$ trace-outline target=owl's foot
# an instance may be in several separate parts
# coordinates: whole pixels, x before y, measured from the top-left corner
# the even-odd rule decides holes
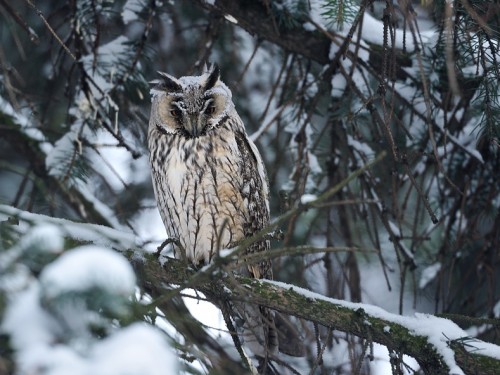
[[[186,254],[185,250],[181,243],[179,239],[174,237],[170,237],[172,238],[168,238],[157,248],[156,255],[158,257],[159,257],[164,248],[169,244],[173,244],[179,249],[181,256],[182,261],[187,261]]]

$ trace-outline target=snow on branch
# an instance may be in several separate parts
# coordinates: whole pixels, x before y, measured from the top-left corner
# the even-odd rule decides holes
[[[0,319],[0,335],[8,337],[5,353],[12,348],[16,373],[25,374],[43,373],[47,375],[66,374],[88,374],[105,373],[118,375],[133,374],[156,375],[178,373],[177,362],[174,352],[161,331],[143,322],[136,322],[122,327],[116,322],[130,317],[133,310],[133,296],[136,289],[136,278],[132,268],[125,258],[112,250],[94,245],[80,246],[65,252],[40,270],[39,276],[19,264],[33,265],[25,255],[21,262],[4,267],[9,254],[24,246],[21,244],[0,255],[0,298],[7,303]],[[60,235],[46,224],[26,233],[20,242],[25,242],[25,238],[38,239],[45,249],[56,250],[62,243]],[[36,244],[30,248],[32,254],[36,250]],[[11,373],[7,367],[6,373]]]
[[[80,223],[60,218],[56,218],[44,215],[32,213],[18,209],[14,207],[5,205],[0,205],[0,222],[10,219],[14,219],[19,222],[21,231],[26,231],[30,226],[44,224],[51,224],[59,228],[65,236],[84,242],[90,242],[94,244],[108,246],[117,245],[121,249],[128,249],[136,245],[136,238],[133,233],[122,231],[101,225],[96,224]]]
[[[162,309],[162,304],[167,305],[174,294],[168,285],[180,286],[176,290],[188,287],[198,290],[210,298],[213,303],[219,303],[221,284],[226,294],[223,298],[233,301],[243,301],[265,306],[286,314],[291,315],[328,327],[353,334],[371,343],[375,342],[386,346],[392,350],[414,357],[426,374],[495,374],[500,364],[500,347],[469,337],[467,333],[450,320],[426,314],[417,314],[412,317],[392,314],[376,306],[360,303],[353,303],[326,297],[296,286],[275,281],[253,279],[233,276],[217,272],[217,282],[213,282],[215,273],[190,270],[182,261],[171,259],[162,266],[155,258],[146,258],[145,263],[135,263],[136,270],[143,278],[138,282],[144,286],[163,285],[163,293],[156,288],[156,295],[151,295],[156,300],[155,305]]]

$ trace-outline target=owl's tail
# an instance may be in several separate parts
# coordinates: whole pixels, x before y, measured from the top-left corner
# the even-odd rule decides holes
[[[276,331],[278,335],[279,351],[290,356],[297,357],[304,357],[306,353],[304,342],[299,333],[296,327],[296,324],[293,323],[289,316],[281,314],[276,311],[274,318],[275,323]]]
[[[240,336],[244,346],[249,348],[255,355],[264,358],[272,358],[277,356],[278,351],[285,354],[296,357],[301,357],[305,355],[305,348],[297,329],[288,316],[277,313],[265,307],[244,303],[236,303],[234,307],[242,321],[238,326],[240,327]]]
[[[273,311],[261,306],[257,306],[252,304],[238,302],[233,304],[238,316],[236,323],[243,345],[248,348],[257,356],[266,358],[275,356],[277,354],[279,345],[278,336],[278,332],[276,328]]]

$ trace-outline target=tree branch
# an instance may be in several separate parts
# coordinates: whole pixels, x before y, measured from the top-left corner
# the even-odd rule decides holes
[[[161,302],[157,307],[162,310],[171,306],[171,300],[165,300],[162,295],[169,292],[168,285],[187,285],[204,293],[211,302],[217,304],[226,299],[262,305],[283,313],[305,319],[330,328],[350,333],[366,340],[376,342],[386,346],[391,350],[403,353],[415,358],[425,373],[436,375],[450,373],[449,365],[435,346],[430,342],[428,337],[419,335],[399,323],[404,317],[386,312],[380,308],[364,304],[358,304],[325,298],[294,286],[286,287],[278,283],[236,276],[237,284],[231,275],[224,275],[220,272],[207,274],[200,278],[200,272],[186,268],[185,263],[174,259],[170,260],[162,267],[154,257],[149,257],[143,262],[135,262],[136,269],[141,276],[139,281],[152,295],[154,299],[160,298]],[[449,340],[448,346],[455,354],[455,361],[466,374],[496,374],[500,364],[500,360],[480,354],[480,351],[466,350],[481,345],[491,345],[496,349],[500,349],[492,344],[485,344],[481,341],[465,337],[457,340]],[[443,318],[443,329],[454,323]],[[448,338],[447,331],[439,333]],[[197,281],[195,285],[191,282],[194,277]],[[403,319],[419,319],[407,317]],[[442,319],[433,316],[432,319]],[[423,325],[426,319],[422,319]],[[225,294],[221,295],[222,289]]]
[[[8,142],[11,147],[18,151],[19,155],[23,155],[30,164],[30,168],[33,172],[45,185],[47,192],[60,194],[63,199],[74,211],[74,212],[87,221],[93,223],[112,227],[111,223],[75,188],[66,186],[63,182],[50,175],[45,164],[46,156],[41,149],[38,141],[27,136],[17,125],[10,121],[7,117],[0,114],[0,121],[3,120],[6,124],[2,131],[2,135]]]
[[[285,29],[276,27],[272,11],[264,6],[263,2],[252,0],[241,1],[227,0],[216,0],[213,5],[203,0],[197,0],[198,5],[206,9],[223,17],[229,15],[236,19],[239,26],[246,30],[250,34],[269,41],[283,48],[288,51],[299,54],[321,64],[327,64],[331,61],[328,56],[330,48],[331,41],[319,32],[313,32],[305,30],[301,24],[299,33],[294,28]],[[308,20],[304,19],[304,23]]]

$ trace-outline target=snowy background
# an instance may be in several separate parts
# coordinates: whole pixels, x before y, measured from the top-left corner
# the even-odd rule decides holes
[[[331,66],[283,51],[280,46],[251,36],[232,14],[217,18],[210,11],[213,0],[194,5],[176,1],[165,2],[140,0],[112,1],[79,1],[71,11],[71,23],[60,16],[67,10],[42,1],[37,5],[55,29],[51,32],[32,7],[3,8],[1,28],[5,46],[0,51],[0,117],[5,135],[1,160],[0,216],[2,240],[0,251],[0,328],[14,354],[15,366],[19,374],[156,374],[208,372],[216,357],[191,343],[138,286],[135,274],[122,253],[140,258],[155,251],[167,237],[153,197],[145,143],[149,105],[148,81],[156,78],[156,70],[176,75],[195,74],[205,60],[218,62],[251,138],[256,141],[268,168],[274,218],[282,212],[279,191],[287,192],[290,206],[307,203],[385,150],[394,158],[343,188],[328,208],[313,208],[284,226],[285,242],[274,247],[309,244],[320,247],[346,246],[359,248],[359,253],[316,254],[275,260],[276,279],[337,300],[363,302],[366,312],[403,325],[415,333],[429,337],[453,372],[460,375],[447,341],[468,337],[499,343],[497,330],[484,319],[500,317],[497,276],[500,192],[494,173],[498,165],[498,130],[490,125],[498,112],[498,87],[494,87],[497,42],[495,31],[488,38],[468,25],[454,34],[467,40],[469,51],[455,57],[461,80],[482,81],[461,96],[444,96],[445,89],[453,94],[453,77],[446,75],[446,11],[466,19],[452,4],[415,3],[410,12],[396,4],[389,9],[381,2],[363,10],[357,1],[346,1],[342,12],[337,1],[273,1],[274,27],[325,36],[328,40],[330,61],[338,60],[339,67],[325,76]],[[185,306],[234,361],[239,360],[219,310],[193,290],[182,290]],[[350,373],[358,357],[364,358],[358,341],[337,331],[324,354],[323,372]],[[364,361],[360,373],[387,374],[393,370],[386,347],[374,344],[372,361]],[[480,319],[466,327],[425,314],[464,314]],[[499,347],[475,340],[472,347],[500,360]],[[407,356],[403,373],[414,374],[419,365]],[[404,50],[404,56],[394,65],[387,50]],[[487,112],[485,92],[494,91],[493,109]],[[311,363],[298,360],[293,365],[307,374]],[[316,350],[315,333],[307,332],[311,354]],[[68,45],[74,59],[56,42],[55,33]],[[33,33],[42,41],[37,46],[29,43]],[[353,42],[344,50],[347,35]],[[319,333],[326,342],[326,330]]]

